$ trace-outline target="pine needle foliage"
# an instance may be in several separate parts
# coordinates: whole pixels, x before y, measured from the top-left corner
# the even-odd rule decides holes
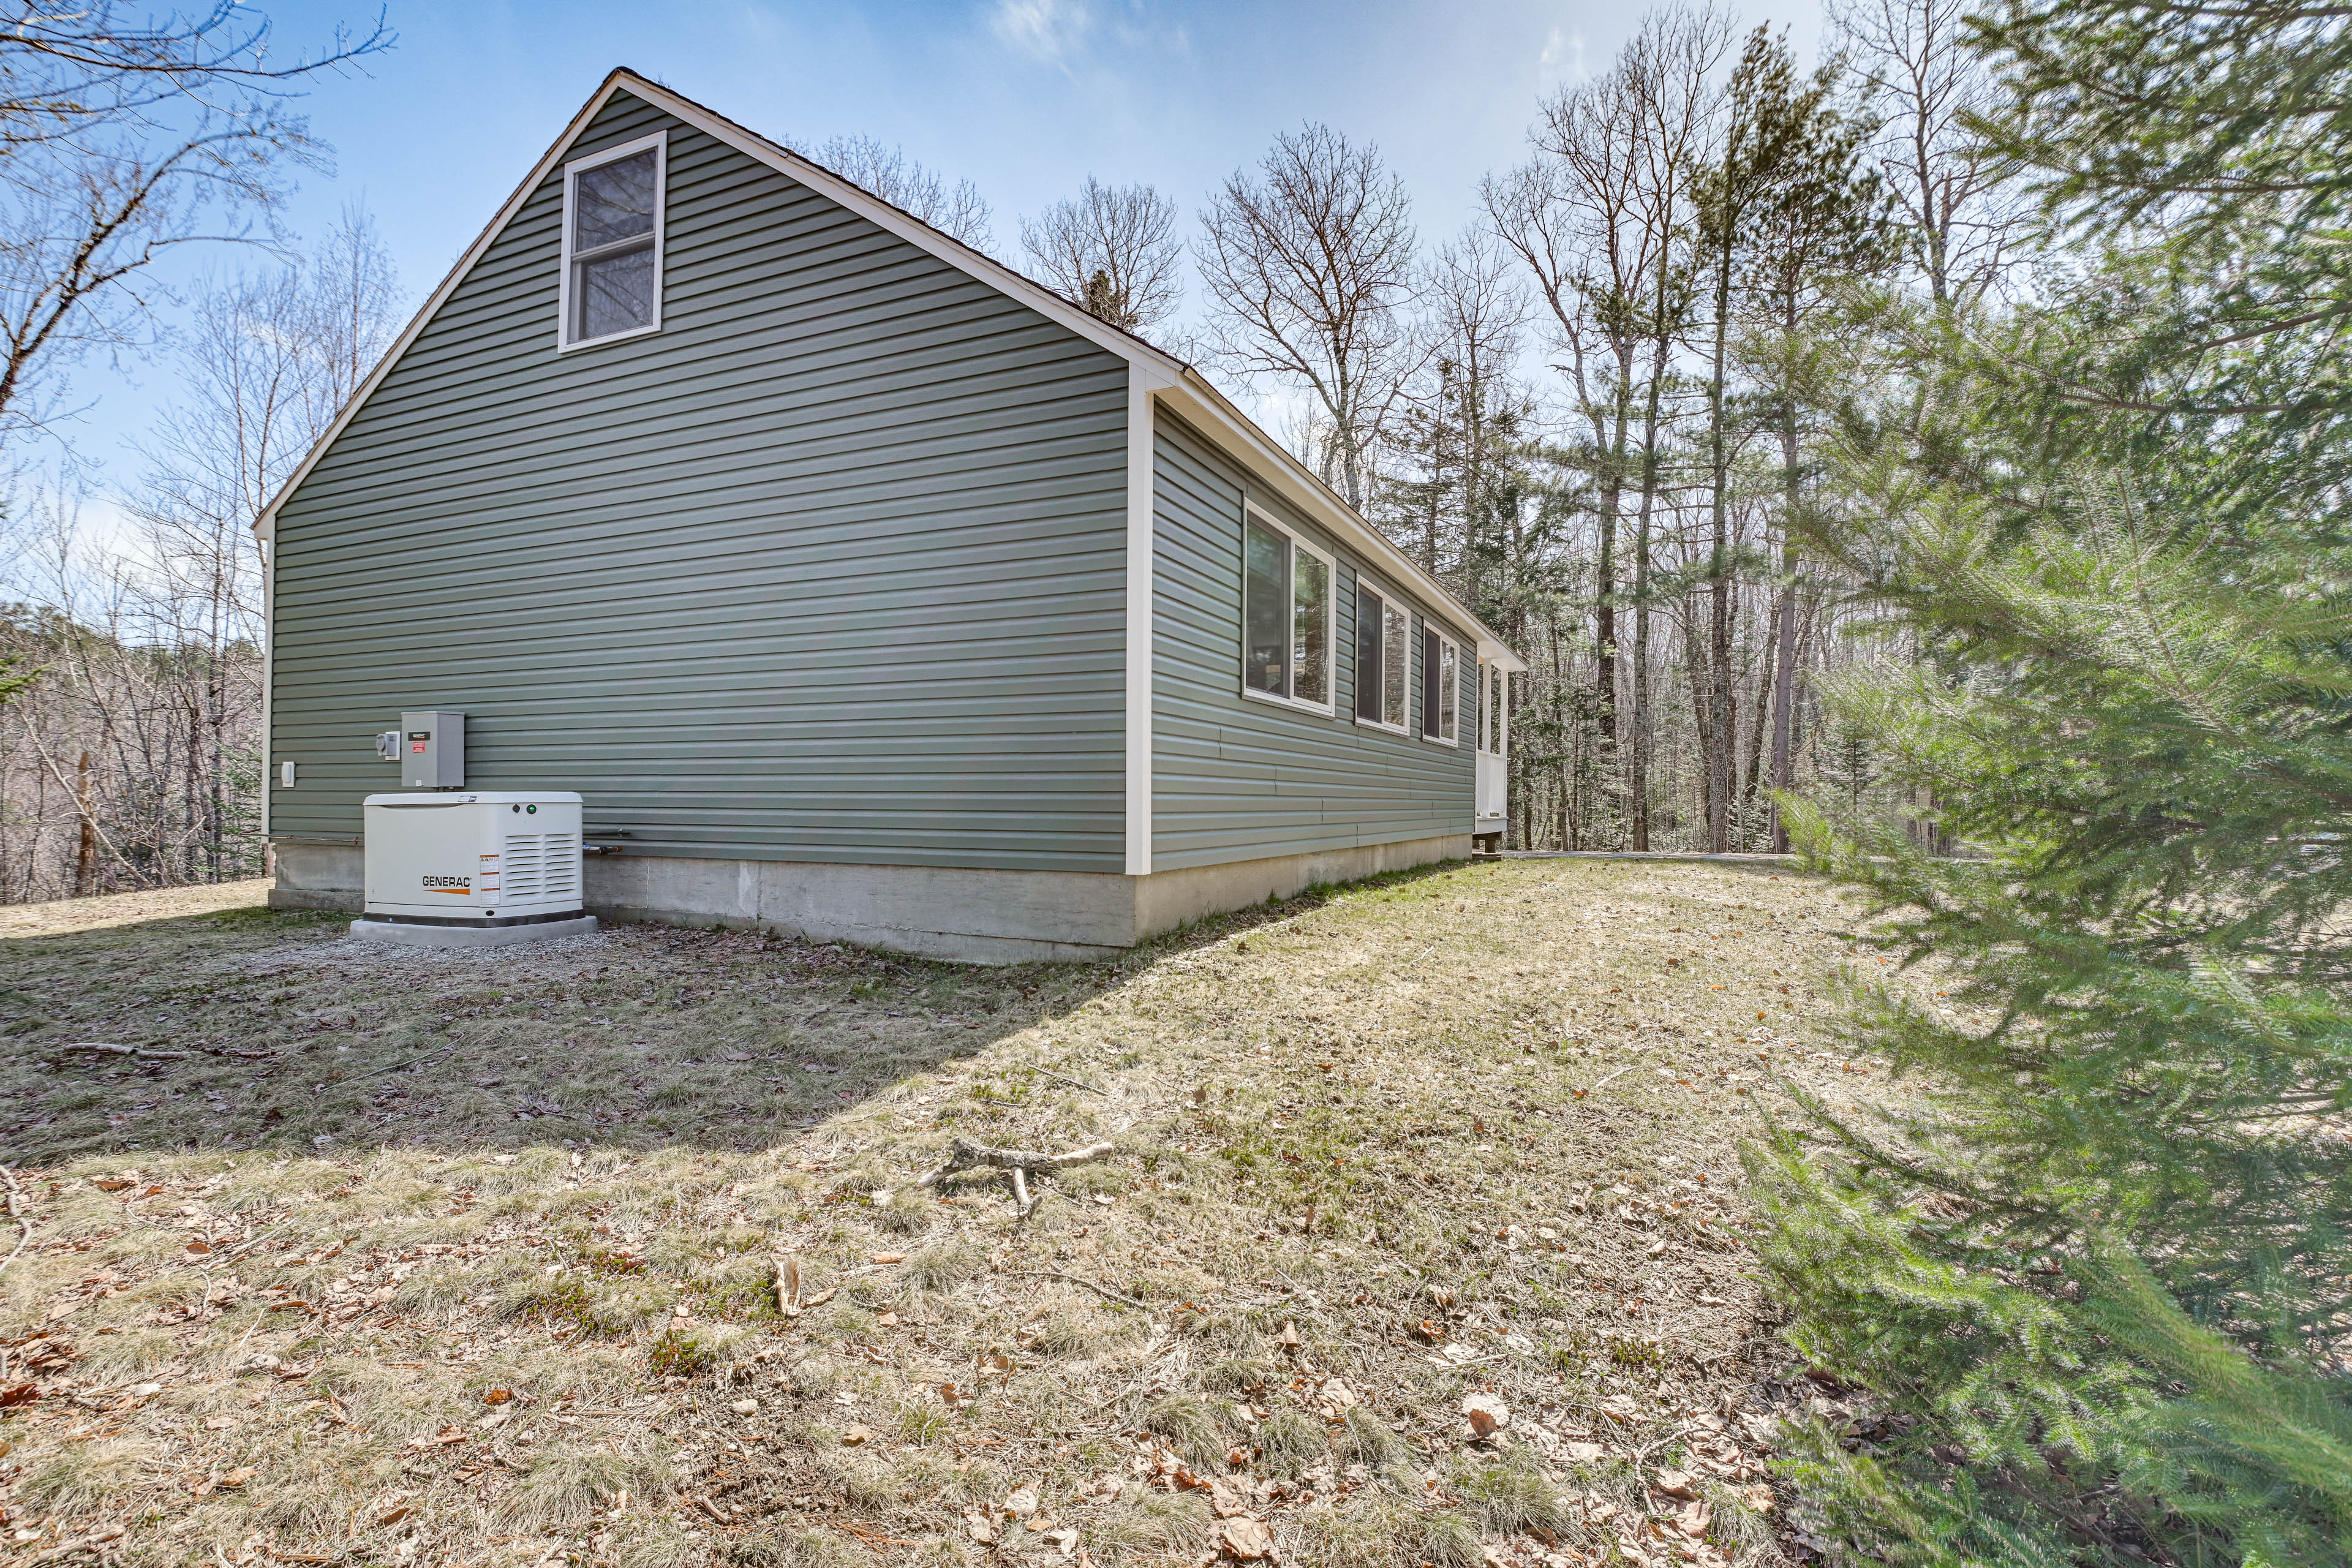
[[[1910,1074],[1908,1098],[1875,1110],[1820,1103],[1749,1155],[1773,1226],[1764,1252],[1802,1352],[1893,1405],[1900,1436],[1875,1450],[1811,1430],[1790,1465],[1851,1555],[1898,1564],[2352,1565],[2352,538],[2345,528],[2352,459],[2352,350],[2341,325],[2344,169],[2352,167],[2352,52],[2340,17],[2311,8],[2136,7],[2116,0],[2017,0],[1982,24],[2016,98],[2010,117],[1984,128],[2038,189],[2051,218],[2034,295],[2012,306],[1931,316],[1892,300],[1832,392],[1845,430],[1844,505],[1812,532],[1916,659],[1829,694],[1834,718],[1969,857],[1927,858],[1906,832],[1828,802],[1786,802],[1793,838],[1816,866],[1874,895],[1871,940],[1931,985],[1851,983],[1850,1040]]]
[[[1800,1469],[1849,1541],[1890,1563],[2352,1563],[2352,839],[2343,833],[2352,798],[2352,584],[2336,554],[2265,547],[2159,515],[2127,479],[2074,473],[2021,526],[2015,506],[1888,470],[1860,476],[1885,509],[1868,540],[1828,540],[1929,656],[1903,676],[1836,692],[1841,717],[1870,735],[1892,777],[1937,801],[1941,826],[1987,858],[1930,860],[1900,831],[1790,802],[1792,837],[1819,867],[1876,895],[1885,950],[1934,969],[1949,1008],[1857,983],[1848,1025],[1854,1043],[1921,1077],[1910,1107],[1867,1121],[1811,1103],[1817,1141],[1785,1131],[1752,1159],[1775,1227],[1765,1260],[1796,1315],[1794,1340],[1816,1362],[1883,1394],[1917,1422],[1894,1451],[1864,1457],[1815,1433]]]

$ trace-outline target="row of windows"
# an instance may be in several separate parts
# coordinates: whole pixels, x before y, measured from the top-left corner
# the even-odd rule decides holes
[[[1245,516],[1243,546],[1243,679],[1245,692],[1328,713],[1335,711],[1332,625],[1337,568],[1331,557],[1253,511]],[[1360,578],[1356,596],[1356,719],[1361,722],[1407,733],[1412,617],[1407,606]],[[1458,745],[1461,653],[1455,641],[1424,623],[1422,628],[1420,715],[1423,738]]]

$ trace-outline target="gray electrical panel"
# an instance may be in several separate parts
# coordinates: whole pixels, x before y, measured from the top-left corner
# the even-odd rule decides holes
[[[402,713],[399,734],[401,782],[404,788],[454,789],[465,786],[465,716],[460,712],[428,710]]]

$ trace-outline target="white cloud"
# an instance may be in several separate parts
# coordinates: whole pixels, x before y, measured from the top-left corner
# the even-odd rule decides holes
[[[990,15],[990,28],[1003,43],[1014,49],[1047,62],[1061,63],[1076,50],[1096,20],[1085,0],[998,0]]]
[[[1566,33],[1555,26],[1549,32],[1540,57],[1540,69],[1546,80],[1581,79],[1588,74],[1584,63],[1585,43],[1581,33]]]

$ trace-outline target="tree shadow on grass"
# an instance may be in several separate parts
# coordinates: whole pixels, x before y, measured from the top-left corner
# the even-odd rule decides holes
[[[0,1162],[38,1169],[93,1155],[263,1151],[348,1159],[372,1147],[492,1150],[562,1144],[627,1151],[682,1147],[743,1152],[790,1142],[882,1089],[1040,1025],[1085,1028],[1073,1014],[1158,964],[1367,888],[1402,888],[1448,868],[1435,865],[1303,894],[1202,921],[1107,962],[978,968],[741,931],[628,923],[586,937],[478,951],[411,950],[351,940],[344,915],[252,908],[0,940]],[[76,1048],[94,1043],[182,1056],[137,1056]]]

